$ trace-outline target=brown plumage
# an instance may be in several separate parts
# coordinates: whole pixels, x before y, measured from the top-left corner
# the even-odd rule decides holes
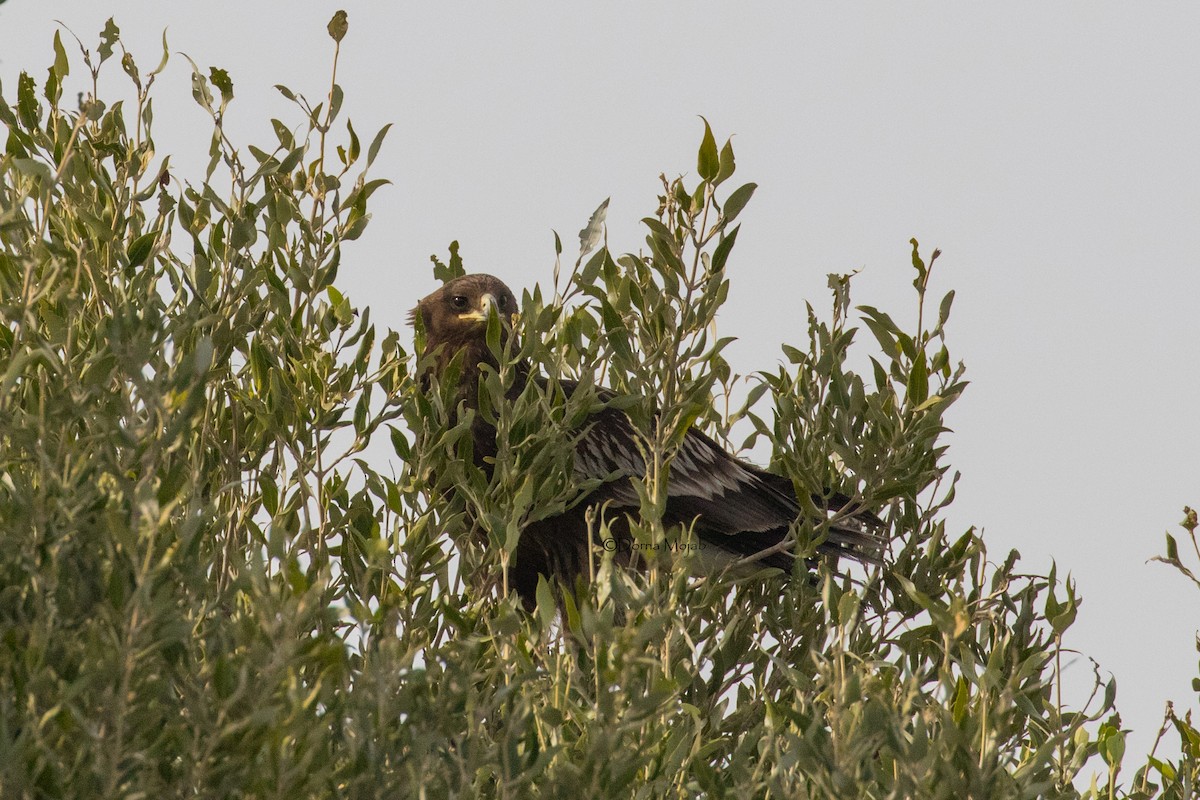
[[[791,481],[736,458],[695,428],[689,430],[671,462],[663,524],[667,527],[693,525],[701,549],[727,563],[749,559],[790,572],[795,550],[787,542],[791,525],[804,513]],[[527,604],[532,604],[539,574],[569,585],[588,574],[590,543],[585,513],[605,503],[612,538],[627,537],[626,514],[637,515],[639,500],[633,482],[645,478],[645,465],[637,447],[634,428],[625,413],[608,407],[595,414],[576,446],[574,472],[577,479],[606,481],[583,501],[561,514],[528,524],[522,532],[510,569],[510,582]],[[487,320],[492,313],[501,316],[506,331],[517,309],[516,298],[504,283],[491,275],[475,274],[453,279],[421,301],[411,315],[419,316],[425,333],[425,352],[434,354],[433,369],[441,373],[456,354],[463,352],[457,399],[472,408],[477,403],[479,364],[497,365],[486,343]],[[862,510],[832,523],[819,552],[876,562],[882,550],[878,518]],[[496,453],[494,431],[477,417],[473,431],[475,462],[488,471],[488,458]],[[816,507],[836,512],[851,502],[844,495],[812,496]],[[513,393],[520,391],[530,372],[527,365],[519,364]],[[570,395],[577,384],[562,380],[562,389]],[[612,393],[602,390],[600,399],[612,399]]]

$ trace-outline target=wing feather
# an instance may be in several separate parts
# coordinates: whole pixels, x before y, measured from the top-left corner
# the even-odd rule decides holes
[[[669,463],[666,520],[673,524],[694,524],[701,538],[738,557],[752,556],[777,545],[789,535],[794,522],[804,515],[791,481],[736,458],[709,437],[694,428],[690,429]],[[576,446],[575,475],[578,480],[604,480],[603,500],[611,501],[615,511],[636,509],[640,500],[632,482],[644,479],[647,468],[632,424],[623,412],[606,408],[594,416]],[[883,541],[876,531],[879,521],[871,514],[852,514],[831,526],[820,550],[875,562],[882,550]],[[815,506],[835,512],[846,506],[850,498],[814,496]],[[764,562],[780,566],[790,565],[791,553],[778,553],[766,558]],[[563,389],[570,394],[575,385],[564,380]]]

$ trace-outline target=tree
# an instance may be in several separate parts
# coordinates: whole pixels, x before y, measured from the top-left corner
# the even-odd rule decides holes
[[[728,291],[738,218],[755,184],[726,191],[736,160],[705,125],[694,178],[665,179],[642,252],[618,255],[604,242],[605,203],[582,231],[579,259],[555,275],[553,295],[534,287],[522,297],[521,348],[485,379],[479,412],[495,420],[500,446],[491,479],[474,467],[450,391],[421,391],[418,365],[395,330],[378,336],[368,314],[334,287],[344,247],[365,232],[370,197],[386,181],[366,178],[387,129],[364,149],[352,125],[338,122],[343,89],[334,82],[320,104],[281,87],[298,109],[299,124],[273,120],[276,143],[238,148],[221,127],[235,88],[225,71],[193,69],[194,98],[214,119],[208,168],[200,181],[176,174],[154,149],[152,87],[168,58],[144,75],[109,22],[94,53],[79,45],[92,90],[75,109],[62,103],[71,61],[58,35],[48,79],[40,86],[26,73],[0,111],[8,136],[0,168],[0,782],[4,796],[76,797],[193,793],[226,797],[581,796],[1079,796],[1073,784],[1092,754],[1120,765],[1119,718],[1094,726],[1114,705],[1111,680],[1087,710],[1063,709],[1055,690],[1062,639],[1080,604],[1069,579],[1020,573],[1015,552],[994,563],[975,529],[953,536],[941,518],[957,479],[946,463],[943,415],[967,385],[946,344],[953,292],[932,303],[932,255],[911,243],[917,323],[907,331],[882,310],[851,304],[851,276],[830,276],[831,312],[807,308],[808,341],[783,347],[787,365],[742,379],[723,358],[714,318]],[[809,581],[769,573],[694,577],[687,552],[653,547],[689,534],[663,528],[658,505],[674,446],[692,423],[738,450],[769,442],[771,467],[808,491],[832,487],[881,510],[895,542],[887,568],[841,572],[824,564]],[[584,389],[565,399],[555,386],[562,377],[620,389],[652,465],[634,534],[651,561],[645,572],[616,569],[601,547],[589,591],[554,601],[546,584],[531,615],[502,586],[521,522],[559,510],[579,495],[570,477],[570,439],[595,397]],[[95,94],[99,72],[121,62],[137,102],[104,104]],[[535,362],[551,379],[506,403],[503,388],[516,358]],[[1195,776],[1198,735],[1180,764],[1150,760],[1133,791],[1153,792],[1145,775]],[[397,458],[389,465],[367,462],[363,449],[386,430]],[[335,58],[348,25],[341,11],[330,23]],[[437,277],[465,270],[455,244]],[[820,528],[796,530],[801,553],[820,539]],[[865,349],[872,374],[861,376],[848,366]]]

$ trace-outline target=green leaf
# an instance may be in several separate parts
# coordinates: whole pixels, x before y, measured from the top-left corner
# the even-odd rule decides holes
[[[466,274],[459,252],[459,243],[456,239],[450,243],[448,264],[440,261],[436,255],[431,255],[430,258],[434,265],[434,279],[445,282]]]
[[[940,304],[939,313],[939,317],[938,328],[943,327],[949,318],[952,304],[955,296],[955,290],[950,290],[944,297]]]
[[[340,85],[334,84],[331,90],[329,108],[327,120],[334,120],[338,115],[342,106],[344,98],[344,92]]]
[[[305,153],[305,147],[301,145],[290,151],[280,163],[278,171],[286,174],[292,172],[299,164]]]
[[[1123,732],[1113,726],[1106,724],[1101,727],[1097,749],[1105,763],[1110,766],[1118,766],[1123,758],[1125,750],[1125,737]]]
[[[361,150],[359,139],[350,121],[348,119],[347,127],[350,138],[350,142],[347,151],[348,152],[347,163],[351,164],[358,160]]]
[[[208,86],[208,82],[203,75],[199,71],[199,69],[189,57],[189,61],[193,67],[191,80],[192,84],[192,94],[197,103],[207,110],[213,112],[213,98]],[[218,141],[214,136],[214,144]],[[212,167],[209,168],[210,175]]]
[[[277,119],[272,119],[271,123],[277,138],[284,149],[289,150],[294,147],[294,136],[283,122]]]
[[[121,59],[121,66],[126,73],[132,80],[137,87],[141,88],[141,78],[134,59],[131,53],[126,52]]]
[[[747,183],[734,191],[726,200],[722,209],[722,225],[728,225],[738,216],[749,201],[757,188],[757,183]]]
[[[920,351],[917,355],[908,374],[907,391],[907,398],[910,405],[916,407],[924,403],[928,396],[928,369],[924,352]]]
[[[738,226],[728,232],[723,234],[712,256],[712,272],[718,272],[724,270],[729,255],[735,243],[740,226]]]
[[[18,78],[18,101],[17,105],[19,117],[24,126],[31,129],[38,126],[40,114],[39,105],[36,98],[36,87],[33,79],[27,72],[22,72]]]
[[[698,173],[703,180],[711,182],[716,178],[720,170],[720,159],[714,136],[707,120],[701,117],[704,122],[704,133],[698,156]]]
[[[210,67],[210,71],[209,78],[212,84],[220,90],[223,104],[228,103],[233,97],[233,83],[226,70],[214,67]]]
[[[889,384],[887,370],[873,357],[869,357],[872,363],[875,382],[875,387],[877,392],[882,392],[886,391]]]
[[[98,48],[98,52],[100,56],[101,63],[111,57],[114,47],[119,39],[120,34],[119,29],[114,22],[113,18],[109,18],[106,23],[100,35],[101,42]]]
[[[732,140],[728,139],[722,149],[720,155],[720,167],[716,178],[714,182],[714,186],[722,183],[733,174],[736,168],[734,153],[732,146]]]
[[[601,249],[594,254],[583,267],[579,274],[578,284],[582,286],[590,286],[596,284],[607,257],[607,250]]]
[[[544,576],[539,576],[535,592],[538,614],[541,619],[544,629],[548,630],[552,627],[557,608],[550,585]]]
[[[135,239],[128,249],[129,265],[135,267],[143,265],[151,252],[156,240],[156,233],[149,233]]]
[[[348,18],[346,10],[338,10],[333,16],[327,25],[327,29],[330,36],[334,41],[340,43],[346,34],[348,29]]]
[[[806,354],[799,349],[785,343],[781,347],[790,364],[802,364],[806,363],[808,359]]]
[[[860,601],[858,596],[851,592],[847,592],[839,598],[837,605],[837,622],[844,627],[856,621],[860,607]]]
[[[970,696],[969,686],[965,678],[959,676],[954,699],[952,705],[952,715],[955,723],[961,726],[963,722],[966,718]]]
[[[863,306],[859,309],[864,311],[863,321],[875,337],[884,353],[890,359],[895,360],[899,353],[896,339],[894,335],[895,329],[887,315],[879,315],[869,307]]]
[[[259,475],[259,487],[264,507],[268,514],[274,516],[278,511],[279,490],[277,485],[272,476],[265,472]]]
[[[154,76],[162,72],[168,64],[169,58],[169,49],[166,34],[166,29],[164,29],[162,36],[162,56],[159,63],[155,69],[149,73],[149,76]]]
[[[53,180],[54,174],[49,165],[41,161],[27,158],[14,158],[11,165],[20,173],[35,179],[41,183],[41,190],[46,191]]]
[[[1068,600],[1068,602],[1060,606],[1060,611],[1048,620],[1052,628],[1056,634],[1061,634],[1067,630],[1075,621],[1077,614],[1077,605],[1072,601]]]
[[[53,47],[55,54],[55,61],[52,68],[55,74],[60,81],[68,75],[70,70],[67,56],[61,40],[60,33],[56,30],[53,41]]]
[[[912,264],[918,275],[918,281],[924,277],[927,271],[927,268],[919,253],[919,246],[918,242],[915,238],[911,238],[910,243],[912,250],[911,256],[912,260]]]
[[[368,149],[367,162],[367,166],[370,166],[374,161],[383,141],[393,123],[387,123],[377,132]]]

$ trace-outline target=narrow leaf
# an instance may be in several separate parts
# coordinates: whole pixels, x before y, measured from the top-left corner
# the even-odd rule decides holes
[[[720,167],[713,185],[719,185],[732,175],[736,168],[734,153],[732,146],[732,140],[728,139],[722,149],[720,155]]]
[[[591,216],[587,224],[579,233],[580,245],[580,251],[576,266],[580,264],[585,256],[596,248],[602,240],[608,205],[611,198],[606,198]]]
[[[728,226],[740,213],[749,201],[757,188],[757,183],[747,183],[734,191],[727,199],[722,209],[723,224]]]
[[[908,375],[907,392],[908,400],[911,406],[917,407],[924,402],[928,395],[928,370],[925,355],[922,350],[917,356]]]
[[[368,149],[367,164],[369,166],[373,163],[385,137],[393,123],[388,123],[381,128],[375,136]]]
[[[720,160],[714,136],[707,120],[701,117],[704,122],[704,133],[698,156],[698,173],[703,180],[711,182],[716,178],[720,170]]]

